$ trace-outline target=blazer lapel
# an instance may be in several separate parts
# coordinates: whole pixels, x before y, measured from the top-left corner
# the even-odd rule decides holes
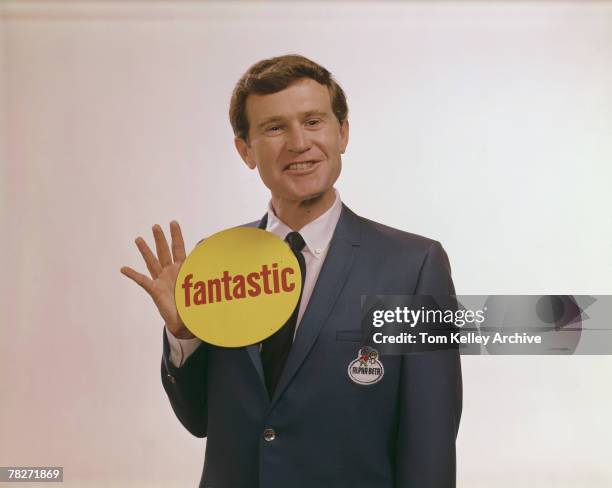
[[[260,345],[261,344],[257,343],[246,347],[247,351],[252,362],[257,372],[264,390],[266,389],[265,382],[263,367],[261,359],[260,350]],[[257,228],[265,230],[267,225],[267,212],[257,225]],[[249,225],[255,227],[254,223]]]
[[[296,336],[282,374],[272,399],[272,408],[278,400],[309,353],[321,329],[326,322],[348,277],[354,258],[354,248],[360,246],[360,225],[359,218],[343,204],[342,212],[330,244],[330,248],[324,262],[308,305],[297,330]]]

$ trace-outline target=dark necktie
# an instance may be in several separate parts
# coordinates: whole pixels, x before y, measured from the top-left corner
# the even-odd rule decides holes
[[[306,269],[304,257],[301,251],[304,247],[305,243],[301,235],[297,232],[290,232],[284,240],[288,243],[297,259],[300,267],[302,279],[302,290],[300,293],[300,297],[292,314],[285,324],[275,333],[262,342],[261,356],[264,372],[266,385],[271,399],[281,375],[292,345],[297,321],[304,284]]]

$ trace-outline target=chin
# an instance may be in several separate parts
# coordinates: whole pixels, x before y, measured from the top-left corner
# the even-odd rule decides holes
[[[298,199],[307,205],[312,204],[314,204],[322,200],[328,192],[329,190],[328,189],[306,194],[299,198]]]
[[[272,192],[285,200],[296,202],[301,202],[312,201],[314,203],[329,192],[333,193],[333,184],[328,186],[329,185],[317,184],[309,184],[297,185],[289,187],[285,187],[284,191]]]
[[[315,186],[313,185],[309,185],[302,188],[294,188],[292,192],[291,192],[294,197],[299,200],[315,198],[320,196],[324,194],[328,190],[322,189],[319,185]]]

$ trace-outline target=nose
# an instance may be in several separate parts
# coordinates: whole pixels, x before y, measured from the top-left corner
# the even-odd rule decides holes
[[[288,132],[287,137],[286,145],[288,150],[295,153],[301,153],[305,152],[310,148],[311,144],[303,127],[301,126],[291,128]]]

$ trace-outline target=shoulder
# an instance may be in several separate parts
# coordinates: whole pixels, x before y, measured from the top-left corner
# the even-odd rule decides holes
[[[413,278],[408,287],[417,294],[454,294],[454,288],[452,283],[449,258],[439,241],[427,237],[388,226],[351,213],[348,218],[353,220],[360,230],[360,252],[361,258],[367,260],[370,266],[378,267],[379,273],[383,272],[390,276],[403,276],[407,274]]]
[[[359,216],[362,232],[362,249],[366,250],[366,255],[379,263],[381,267],[389,266],[390,262],[392,267],[410,271],[416,278],[414,289],[416,294],[434,295],[439,294],[456,294],[451,276],[451,268],[448,256],[441,243],[436,240],[416,234],[400,230]]]
[[[254,221],[246,223],[236,226],[237,227],[246,227],[257,228],[260,226],[261,220],[257,220],[255,221]]]
[[[424,257],[429,253],[435,253],[444,252],[440,242],[431,238],[399,229],[353,214],[359,220],[363,245],[367,247],[371,246],[381,251],[392,253],[410,254],[414,256],[419,256]]]

